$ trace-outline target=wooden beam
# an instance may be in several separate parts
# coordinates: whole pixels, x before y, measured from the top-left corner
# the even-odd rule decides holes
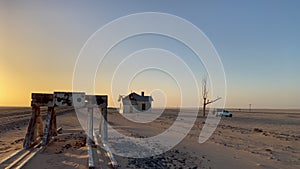
[[[101,135],[102,141],[103,143],[107,143],[108,138],[107,133],[107,107],[103,107],[105,108],[102,108],[101,115],[102,115],[100,125],[101,125],[100,127],[101,131]]]
[[[33,108],[32,106],[32,113],[31,118],[28,125],[26,135],[23,143],[23,147],[27,149],[31,147],[32,143],[33,139],[34,141],[34,137],[35,133],[34,135],[36,128],[35,129],[36,119],[36,114],[38,107],[34,106]]]
[[[107,95],[86,95],[85,97],[86,103],[89,107],[89,105],[92,106],[92,105],[96,107],[102,108],[107,106]]]
[[[53,94],[37,93],[32,93],[31,98],[32,98],[31,105],[32,106],[52,106],[53,104]]]
[[[52,111],[52,117],[51,115],[52,120],[52,124],[51,131],[52,129],[51,133],[51,136],[57,136],[57,129],[56,114],[56,108],[54,107]]]
[[[37,136],[42,137],[43,135],[43,125],[41,111],[39,106],[38,109],[36,116],[38,117],[36,117],[37,119]]]
[[[106,107],[107,105],[107,100],[108,96],[106,95],[87,95],[86,96],[84,92],[54,92],[54,94],[40,93],[32,93],[32,98],[31,105],[34,106],[50,106],[48,107],[57,106],[73,106],[82,107],[86,105],[86,102],[91,105],[96,105],[99,107]]]
[[[88,115],[89,119],[88,124],[89,125],[88,130],[89,131],[88,134],[89,140],[88,138],[89,144],[92,144],[94,140],[93,139],[94,135],[93,137],[93,129],[94,131],[93,122],[93,108],[88,108]]]
[[[83,92],[54,92],[54,105],[57,106],[74,106],[78,107],[86,105],[85,104],[85,93]]]
[[[48,144],[52,135],[53,121],[53,117],[54,107],[48,107],[48,113],[46,121],[46,125],[44,130],[44,134],[42,142],[42,146],[44,146]]]

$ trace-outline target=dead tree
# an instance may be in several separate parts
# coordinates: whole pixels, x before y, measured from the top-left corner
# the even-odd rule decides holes
[[[222,98],[220,97],[219,97],[211,101],[209,101],[208,97],[207,99],[208,95],[208,91],[209,93],[207,86],[207,78],[204,78],[202,81],[202,89],[203,105],[203,115],[205,118],[206,107],[207,105],[212,103],[220,99]]]

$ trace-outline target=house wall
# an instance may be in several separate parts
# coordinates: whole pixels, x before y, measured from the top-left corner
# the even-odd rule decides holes
[[[140,111],[142,111],[142,104],[145,104],[145,110],[143,111],[146,111],[151,108],[151,102],[145,102],[139,101],[137,104],[137,109]]]
[[[132,110],[129,110],[133,108],[131,108],[131,104],[129,100],[122,99],[122,101],[120,109],[120,113],[128,113]]]
[[[120,113],[127,113],[132,112],[132,110],[131,106],[127,105],[123,105],[121,109],[120,108]]]
[[[145,110],[143,111],[151,111],[151,102],[140,101],[136,102],[136,104],[135,105],[131,105],[131,102],[128,100],[122,100],[122,103],[120,109],[120,113],[135,113],[142,112],[142,104],[145,104]]]

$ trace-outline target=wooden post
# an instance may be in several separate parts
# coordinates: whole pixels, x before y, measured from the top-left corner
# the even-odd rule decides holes
[[[38,107],[37,112],[37,133],[38,137],[42,137],[43,135],[43,126],[42,117],[40,109],[40,107]]]
[[[47,111],[48,115],[47,113],[46,125],[44,130],[44,134],[42,144],[42,146],[44,146],[48,144],[52,135],[53,117],[54,107],[48,107],[48,113]]]
[[[89,138],[89,144],[93,144],[93,107],[88,107],[88,112],[89,116],[88,114],[89,120],[89,134],[88,132]]]
[[[98,134],[100,135],[103,142],[107,142],[107,96],[105,95],[86,95],[86,99],[88,103],[87,103],[89,106],[96,107],[101,109],[100,121],[99,126],[99,132]]]
[[[31,118],[29,122],[28,129],[27,127],[27,132],[23,143],[23,147],[26,148],[26,149],[31,147],[32,143],[33,140],[34,142],[35,132],[36,117],[37,117],[36,115],[39,108],[40,107],[34,106],[32,106],[32,113]]]
[[[101,134],[103,142],[106,143],[107,141],[107,107],[105,107],[107,106],[103,107],[101,112],[102,114],[102,123],[101,132],[102,130]]]
[[[101,112],[100,116],[99,129],[99,134],[98,132],[99,136],[101,136],[102,139],[103,137],[102,129],[103,127],[103,119],[104,119],[102,115],[103,108],[100,108],[100,114]]]
[[[52,136],[57,136],[57,129],[56,114],[56,107],[53,107],[52,114],[51,119],[52,117],[52,128],[51,126],[52,131],[51,132]]]

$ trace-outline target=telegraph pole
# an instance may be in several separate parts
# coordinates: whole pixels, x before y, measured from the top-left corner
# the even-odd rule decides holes
[[[249,112],[251,112],[251,104],[249,104]]]

